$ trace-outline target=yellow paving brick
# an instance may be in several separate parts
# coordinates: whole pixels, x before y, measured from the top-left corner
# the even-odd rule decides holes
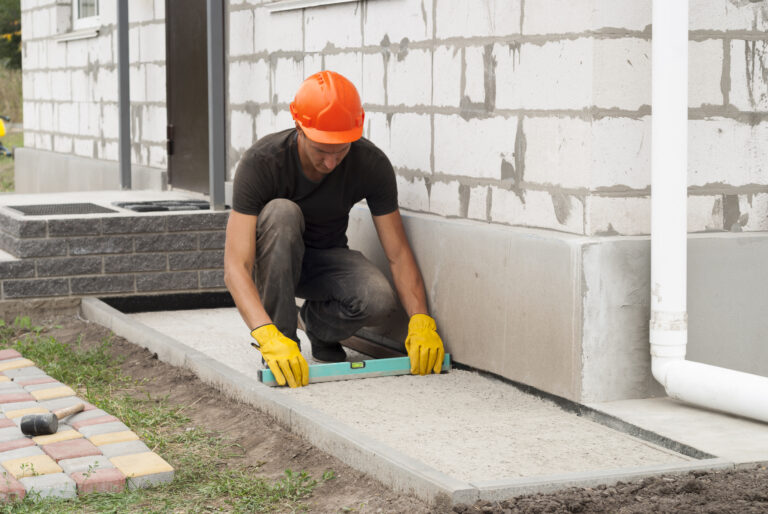
[[[72,396],[76,396],[76,392],[67,386],[61,386],[57,387],[37,390],[30,393],[36,400],[41,401],[55,399],[59,398]]]
[[[153,452],[140,453],[114,457],[109,459],[126,477],[139,477],[148,475],[173,471],[173,467],[158,455]]]
[[[15,369],[34,366],[35,364],[34,362],[28,359],[22,359],[24,358],[7,361],[0,362],[0,372]]]
[[[41,446],[43,445],[50,444],[63,441],[76,439],[84,437],[81,433],[75,430],[65,430],[63,431],[48,435],[37,436],[32,438],[35,443]]]
[[[62,468],[48,455],[34,455],[36,456],[23,457],[2,462],[3,467],[16,478],[28,477],[32,476],[63,472]]]
[[[88,439],[96,446],[101,446],[107,444],[125,442],[140,439],[133,431],[124,431],[120,432],[116,432],[94,435]]]
[[[31,414],[44,414],[50,412],[49,410],[43,407],[29,407],[31,408],[20,409],[9,411],[5,413],[5,416],[10,419],[20,417]]]
[[[0,382],[9,382],[11,380],[10,377],[4,375],[0,375]]]

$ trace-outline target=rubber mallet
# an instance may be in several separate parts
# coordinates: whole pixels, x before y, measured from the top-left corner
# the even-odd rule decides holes
[[[58,421],[63,418],[74,414],[83,411],[85,405],[80,403],[72,406],[45,414],[37,414],[27,415],[22,418],[20,426],[22,433],[26,435],[33,436],[46,435],[55,433],[58,429]]]

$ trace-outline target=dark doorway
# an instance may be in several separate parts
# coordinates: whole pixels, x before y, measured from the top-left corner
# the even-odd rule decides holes
[[[206,0],[166,0],[167,80],[168,144],[168,175],[170,185],[176,188],[209,194],[208,101],[207,72],[207,50],[206,35],[207,25]]]

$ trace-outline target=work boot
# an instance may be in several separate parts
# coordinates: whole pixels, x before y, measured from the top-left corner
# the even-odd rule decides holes
[[[347,356],[342,346],[339,342],[329,342],[323,341],[316,337],[307,329],[305,320],[307,304],[306,301],[302,306],[299,312],[299,328],[305,331],[310,341],[312,354],[313,358],[319,362],[344,362]]]

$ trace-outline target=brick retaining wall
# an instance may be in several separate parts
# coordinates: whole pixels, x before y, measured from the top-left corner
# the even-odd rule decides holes
[[[138,214],[134,215],[108,214],[47,218],[18,216],[0,207],[0,248],[18,259],[0,262],[0,299],[64,296],[151,294],[157,292],[183,292],[225,289],[223,278],[223,252],[228,212],[199,212]]]

